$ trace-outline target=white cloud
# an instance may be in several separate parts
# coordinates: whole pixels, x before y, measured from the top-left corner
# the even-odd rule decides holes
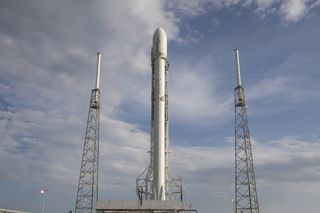
[[[192,1],[176,0],[173,1],[168,1],[169,8],[173,8],[179,13],[189,16],[194,16],[202,14],[214,9],[218,10],[224,8],[228,8],[234,6],[242,6],[240,7],[251,9],[259,15],[259,16],[264,17],[271,14],[279,14],[281,19],[286,23],[293,23],[298,21],[305,17],[311,9],[319,5],[319,0],[286,0],[282,1],[278,0],[259,0],[255,1],[249,0],[194,0]]]
[[[289,137],[263,143],[252,140],[252,147],[255,164],[257,168],[257,175],[258,179],[263,179],[265,184],[268,179],[268,183],[280,181],[290,182],[311,181],[315,181],[320,167],[315,163],[310,164],[310,162],[317,162],[320,157],[320,145],[319,141],[304,141]],[[178,174],[181,173],[185,176],[191,176],[199,178],[196,174],[200,175],[204,172],[208,174],[214,174],[216,169],[218,171],[222,169],[228,170],[232,169],[234,160],[234,147],[231,143],[230,145],[221,147],[193,146],[173,146],[172,163]],[[304,174],[302,179],[293,174],[299,171]],[[286,175],[286,179],[282,179],[282,175]],[[275,170],[279,171],[282,170],[282,172],[274,173]],[[229,176],[230,174],[227,173],[223,175]]]
[[[232,105],[230,100],[234,98],[226,98],[219,94],[218,93],[217,84],[214,83],[219,81],[212,76],[208,78],[208,75],[201,75],[201,69],[199,65],[198,67],[192,70],[197,70],[196,72],[191,70],[188,68],[180,68],[181,72],[171,74],[170,83],[170,115],[176,118],[185,122],[201,123],[212,122],[211,118],[220,118],[224,116],[226,111],[230,110]]]
[[[280,95],[285,93],[289,94],[290,84],[291,80],[287,77],[286,78],[282,77],[277,77],[273,79],[269,79],[259,81],[261,82],[256,82],[255,86],[250,88],[246,89],[245,93],[248,100],[262,99],[265,98],[272,96],[280,96]]]
[[[279,0],[257,0],[256,3],[259,10],[264,10],[262,11],[269,9],[273,4],[274,6],[274,4],[279,2]]]
[[[179,13],[183,14],[184,15],[190,15],[192,16],[200,14],[206,11],[206,10],[202,5],[204,1],[200,0],[194,0],[184,1],[178,0],[174,0],[172,1],[167,1],[167,5],[170,9],[174,9]]]
[[[295,22],[299,20],[303,17],[305,16],[308,11],[308,7],[307,4],[308,0],[286,0],[281,4],[280,9],[280,11],[283,16],[284,20],[288,22]]]

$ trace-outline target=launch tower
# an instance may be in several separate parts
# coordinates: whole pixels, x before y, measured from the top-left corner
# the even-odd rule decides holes
[[[239,55],[239,51],[238,49],[235,50],[236,66],[237,85],[235,89],[235,213],[259,213],[259,207],[257,194],[254,168],[251,145],[247,116],[245,99],[244,90],[241,84],[240,67]]]
[[[83,152],[80,171],[75,210],[75,213],[96,213],[96,204],[98,197],[98,177],[99,143],[100,113],[100,91],[99,87],[100,71],[101,53],[97,53],[97,63],[96,80],[96,84],[94,89],[92,89],[87,122]]]

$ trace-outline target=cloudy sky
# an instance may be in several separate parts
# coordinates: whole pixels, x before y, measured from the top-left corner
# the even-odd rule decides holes
[[[245,89],[256,171],[257,187],[261,213],[300,212],[317,213],[320,208],[320,113],[319,109],[320,101],[320,51],[320,0],[107,0],[103,1],[67,0],[50,1],[46,0],[1,0],[0,6],[0,208],[22,210],[37,213],[41,210],[41,187],[48,187],[46,213],[67,212],[74,208],[90,93],[95,80],[96,52],[102,51],[101,106],[100,176],[99,195],[101,200],[116,199],[135,199],[135,179],[148,164],[150,113],[150,50],[153,31],[160,26],[166,29],[169,39],[168,50],[170,64],[169,77],[170,144],[172,152],[170,160],[171,173],[183,177],[185,199],[192,202],[194,207],[203,213],[220,212],[232,212],[234,191],[234,119],[233,96],[235,80],[234,48],[240,48],[242,80]]]

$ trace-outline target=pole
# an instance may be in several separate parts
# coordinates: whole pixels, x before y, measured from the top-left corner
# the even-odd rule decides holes
[[[40,189],[42,190],[40,191],[42,195],[42,204],[41,213],[44,213],[45,207],[45,202],[46,194],[48,191],[48,189],[46,188],[42,188],[44,189]]]
[[[99,89],[100,80],[100,76],[101,62],[101,54],[99,51],[97,54],[97,60],[96,75],[96,83],[95,88],[98,89]]]
[[[240,64],[239,53],[239,49],[236,49],[234,50],[235,52],[236,68],[237,85],[237,86],[241,86],[241,81],[240,68]]]
[[[232,201],[233,209],[233,213],[235,213],[235,200],[234,199],[230,200]]]

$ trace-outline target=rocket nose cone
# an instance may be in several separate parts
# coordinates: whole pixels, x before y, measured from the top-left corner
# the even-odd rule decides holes
[[[166,31],[161,27],[160,27],[156,29],[155,34],[159,34],[157,35],[163,34],[161,35],[165,34],[166,36]]]
[[[165,30],[161,27],[159,27],[159,29],[158,27],[154,33],[153,38],[155,40],[167,40],[167,35]]]
[[[164,29],[160,27],[154,32],[153,39],[152,56],[153,57],[157,57],[157,55],[161,55],[163,57],[167,57],[167,35]]]

